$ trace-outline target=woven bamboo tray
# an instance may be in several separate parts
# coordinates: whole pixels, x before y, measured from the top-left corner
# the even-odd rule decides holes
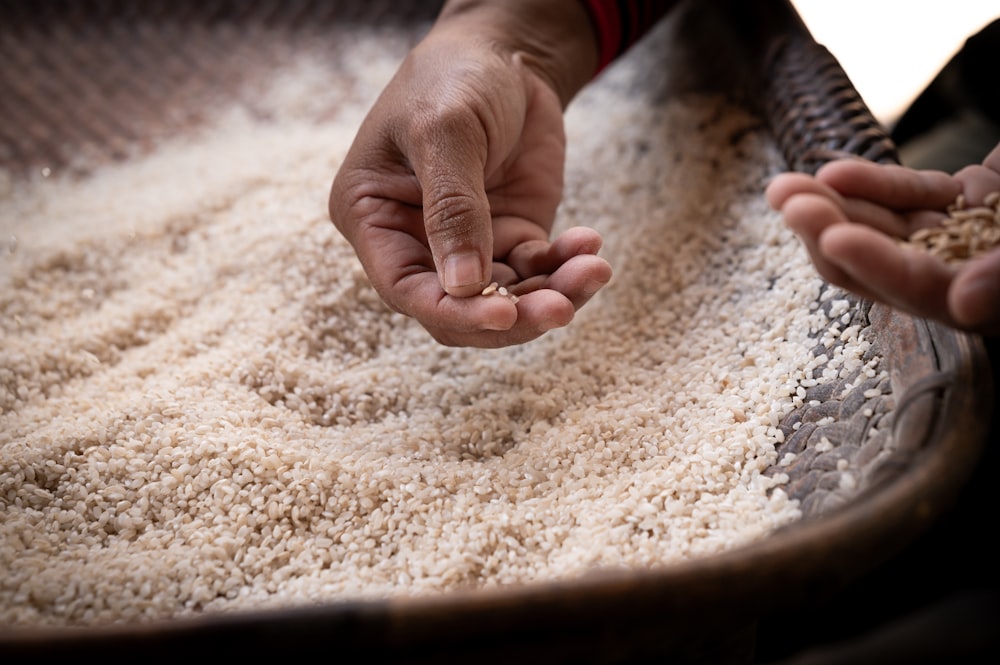
[[[725,554],[660,569],[602,574],[572,583],[556,583],[499,591],[455,594],[441,599],[341,603],[320,607],[88,630],[0,631],[0,653],[8,660],[89,655],[105,660],[175,660],[189,654],[236,659],[322,652],[339,660],[391,660],[401,662],[662,662],[747,662],[756,620],[762,613],[831,594],[902,549],[950,506],[982,453],[991,386],[982,340],[857,299],[850,316],[875,341],[871,352],[883,355],[891,373],[878,398],[866,398],[867,383],[836,399],[843,385],[818,385],[809,396],[820,404],[797,410],[781,424],[787,438],[778,453],[797,452],[788,492],[802,503],[805,518],[755,544]],[[293,44],[322,38],[323,27],[338,21],[424,23],[436,15],[437,3],[394,1],[133,2],[106,0],[27,2],[0,1],[0,162],[14,173],[72,167],[83,154],[89,164],[118,159],[203,122],[202,113],[220,98],[254,100],[247,84],[253,68],[275,66]],[[759,115],[771,128],[790,168],[810,172],[831,158],[851,154],[882,162],[896,161],[895,149],[831,55],[814,41],[787,2],[747,3],[720,1],[682,4],[670,63],[679,87],[722,88]],[[839,458],[862,471],[863,485],[853,493],[839,490]],[[834,443],[834,454],[815,451],[821,438]]]

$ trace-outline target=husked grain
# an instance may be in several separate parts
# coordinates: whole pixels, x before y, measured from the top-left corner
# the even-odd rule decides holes
[[[993,192],[985,196],[983,206],[967,207],[965,196],[960,194],[954,203],[948,207],[946,217],[939,226],[918,229],[902,242],[905,245],[925,251],[949,263],[960,264],[1000,247],[1000,192]]]
[[[656,98],[639,93],[648,71],[626,59],[607,70],[567,111],[566,190],[554,232],[582,223],[600,230],[615,277],[567,326],[519,347],[490,350],[443,348],[413,321],[389,310],[373,290],[353,252],[327,219],[325,192],[367,109],[403,57],[397,41],[384,31],[351,42],[363,45],[336,62],[300,54],[284,67],[268,98],[275,111],[269,118],[221,109],[215,127],[75,181],[56,172],[8,192],[0,228],[8,243],[0,275],[0,619],[7,627],[91,625],[346,600],[434,594],[575,578],[602,567],[648,568],[706,556],[753,542],[800,518],[799,506],[782,489],[788,475],[763,473],[778,463],[781,418],[804,404],[809,386],[880,368],[850,320],[845,294],[820,282],[800,245],[763,201],[763,183],[783,162],[753,117],[715,97]]]
[[[483,289],[482,294],[483,296],[498,295],[503,297],[516,304],[519,300],[518,296],[511,292],[504,286],[499,286],[497,282],[491,282],[488,286]]]

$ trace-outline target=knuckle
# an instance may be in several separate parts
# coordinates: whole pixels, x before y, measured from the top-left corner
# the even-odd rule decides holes
[[[480,205],[478,200],[471,194],[445,190],[445,193],[437,196],[426,205],[424,212],[426,232],[448,239],[458,238],[468,234],[474,225],[474,220]]]
[[[431,102],[426,103],[420,112],[412,114],[407,121],[406,134],[421,145],[438,145],[446,140],[450,146],[459,137],[465,136],[478,122],[478,116],[470,106],[451,96],[444,95]]]

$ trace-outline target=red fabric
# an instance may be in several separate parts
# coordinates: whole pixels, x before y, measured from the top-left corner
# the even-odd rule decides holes
[[[675,4],[677,0],[581,0],[592,22],[598,49],[598,64],[595,76],[626,51],[652,28],[661,17]]]
[[[598,64],[595,74],[600,72],[616,59],[619,53],[621,33],[620,14],[617,6],[614,0],[582,0],[591,18],[598,47]]]

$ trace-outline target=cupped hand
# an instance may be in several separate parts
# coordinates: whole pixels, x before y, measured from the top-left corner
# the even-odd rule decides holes
[[[367,115],[331,187],[330,206],[331,221],[352,245],[374,287],[388,307],[414,318],[440,343],[452,346],[499,347],[527,342],[552,329],[567,325],[578,310],[611,278],[611,267],[597,254],[603,240],[595,230],[573,227],[555,238],[549,238],[563,191],[564,148],[563,103],[550,82],[527,64],[521,54],[507,51],[469,31],[439,25],[410,53]],[[518,300],[481,294],[492,280],[507,288]]]
[[[814,176],[796,173],[780,173],[768,186],[765,194],[772,209],[779,210],[788,226],[800,237],[821,277],[862,296],[953,327],[982,334],[1000,334],[1000,248],[958,266],[925,252],[899,243],[917,229],[940,224],[960,193],[970,205],[981,205],[986,194],[1000,190],[1000,146],[980,165],[970,166],[953,175],[937,171],[913,169],[897,165],[881,165],[858,159],[837,160],[822,167]]]

